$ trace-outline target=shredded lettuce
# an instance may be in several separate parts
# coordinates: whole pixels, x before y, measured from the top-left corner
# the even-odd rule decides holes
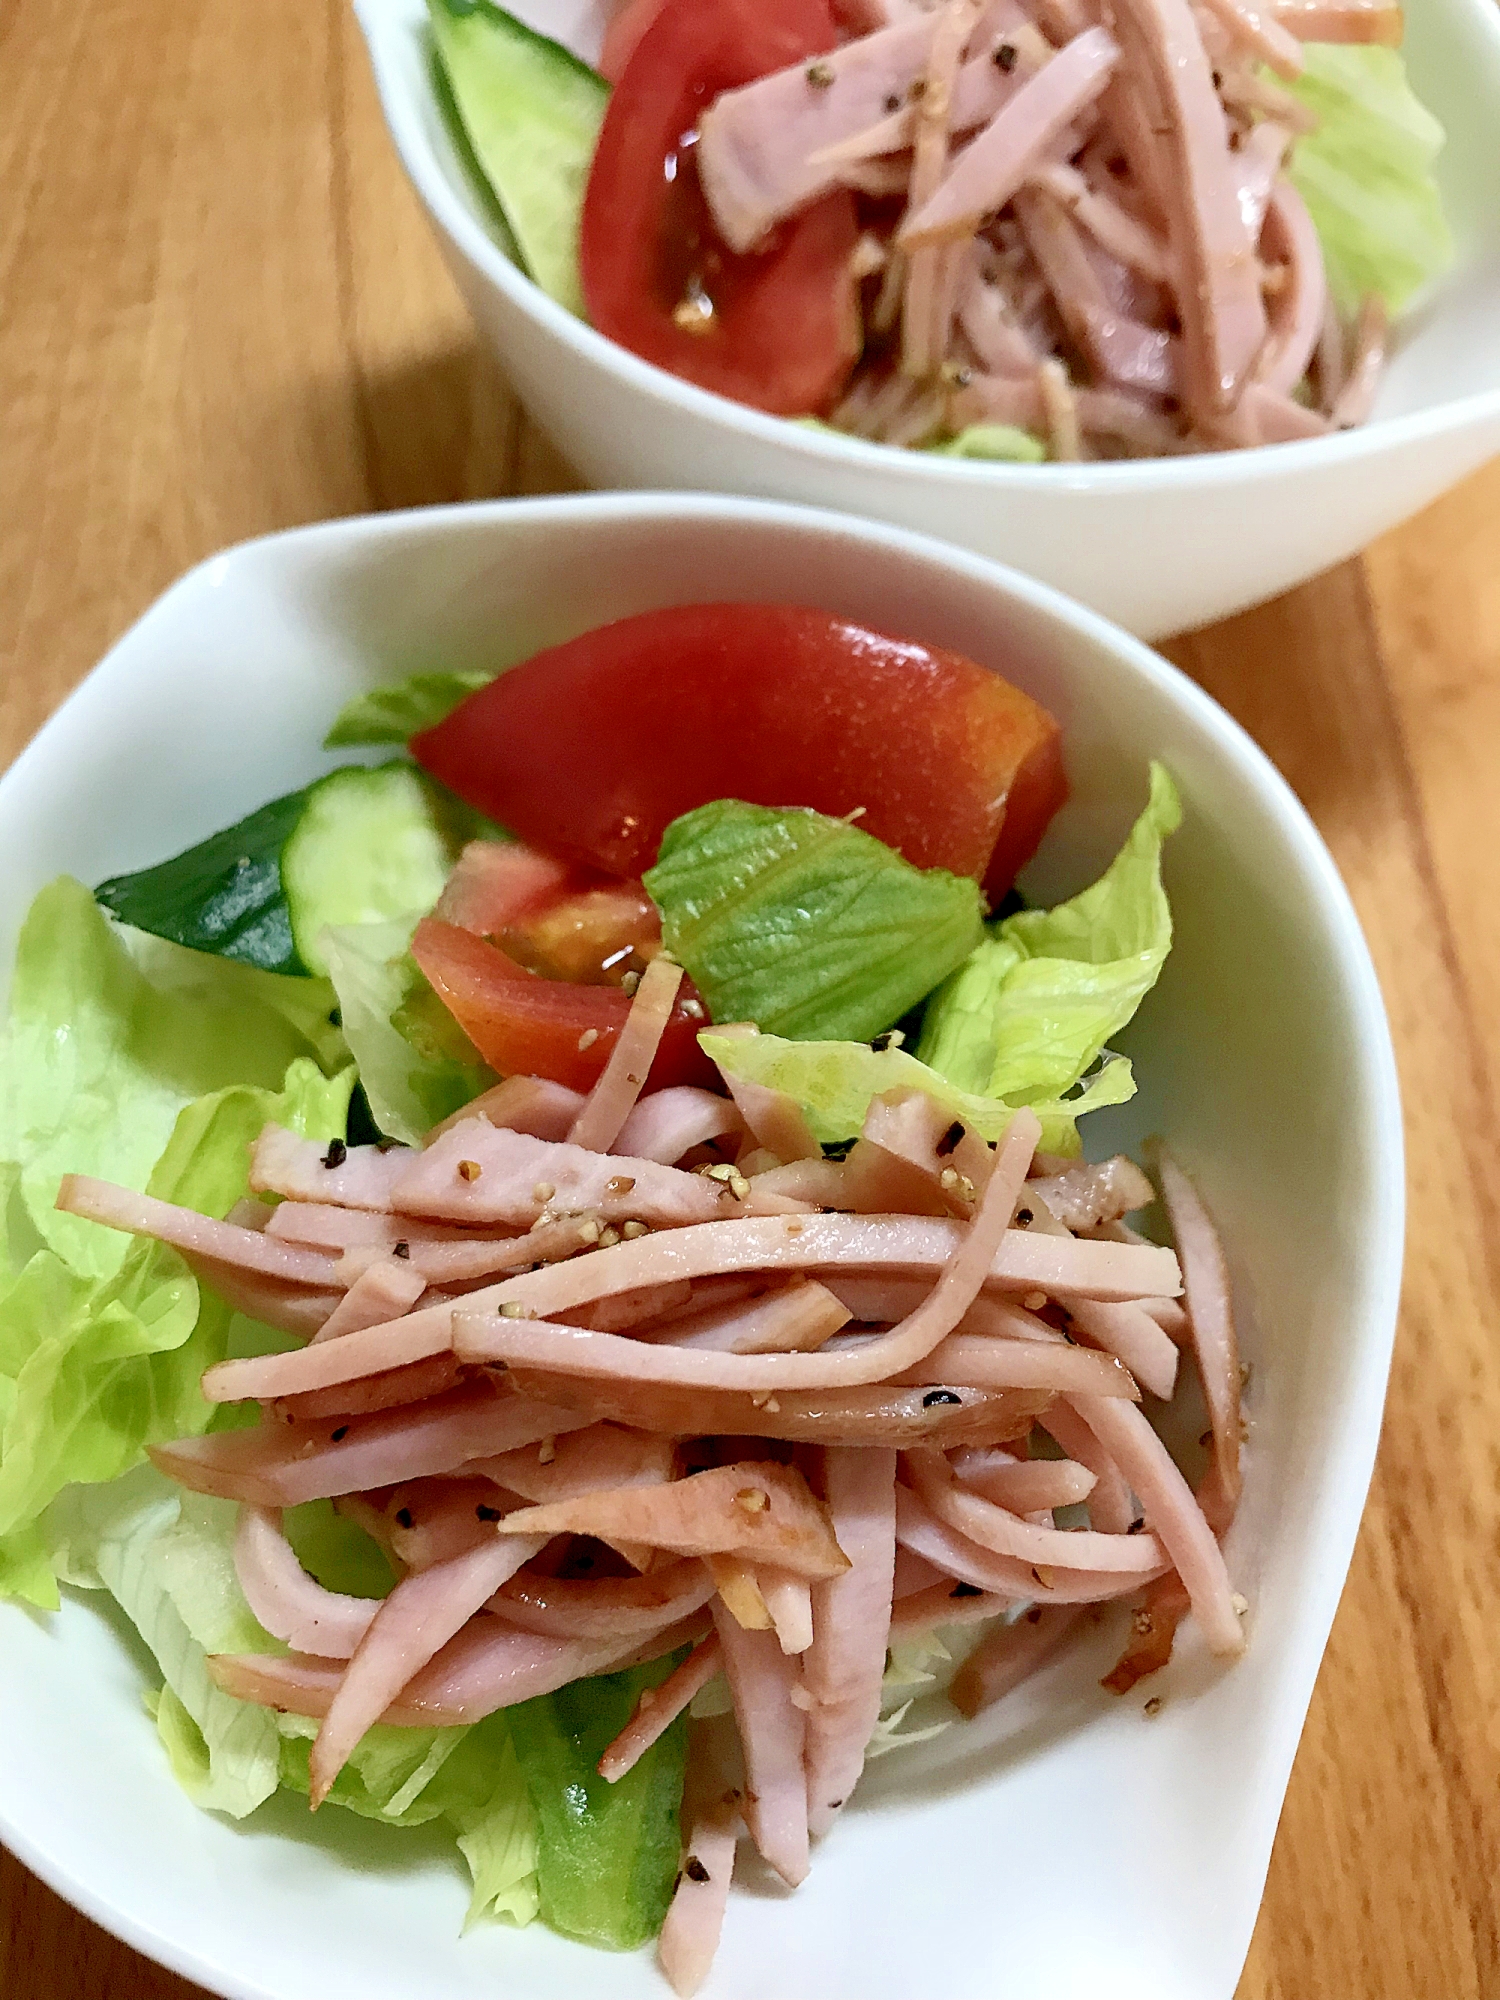
[[[1401,55],[1385,47],[1312,44],[1304,48],[1305,71],[1289,88],[1319,116],[1319,128],[1297,140],[1288,171],[1318,230],[1331,292],[1342,314],[1352,318],[1368,295],[1378,294],[1394,316],[1449,266],[1453,255],[1452,241],[1432,167],[1446,140],[1441,125],[1412,92]]]
[[[1014,426],[995,424],[976,424],[968,427],[941,443],[927,448],[935,455],[964,459],[1024,463],[1043,463],[1048,456],[1045,444],[1033,434]]]
[[[405,745],[411,737],[442,722],[470,693],[487,684],[493,676],[483,671],[418,673],[401,682],[364,692],[344,704],[324,739],[324,749],[364,746]]]
[[[752,1021],[768,1032],[802,1039],[867,1038],[888,1027],[960,964],[982,935],[980,892],[975,881],[940,870],[918,870],[883,843],[846,822],[803,809],[774,809],[722,799],[687,813],[668,826],[645,886],[662,912],[664,943],[690,973],[717,1021]]]
[[[1085,1076],[1155,983],[1172,943],[1171,915],[1160,872],[1162,843],[1181,821],[1176,790],[1163,766],[1152,764],[1149,802],[1105,876],[1075,898],[1050,910],[1024,910],[1003,920],[933,998],[927,1007],[917,1055],[958,1087],[1015,1105],[1063,1095]]]
[[[392,922],[329,927],[321,938],[341,1011],[343,1026],[375,1123],[384,1134],[409,1144],[419,1144],[431,1127],[476,1096],[496,1080],[445,1010],[430,1010],[431,991],[408,951],[417,917]]]

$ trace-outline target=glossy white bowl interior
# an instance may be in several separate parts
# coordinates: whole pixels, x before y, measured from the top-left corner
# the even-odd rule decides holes
[[[1188,1641],[1158,1684],[1122,1702],[1096,1685],[1121,1638],[1118,1618],[1011,1703],[873,1768],[796,1897],[758,1888],[734,1896],[708,2000],[1230,2000],[1251,1932],[1287,1775],[1349,1557],[1376,1443],[1396,1307],[1404,1213],[1399,1106],[1387,1026],[1366,948],[1329,856],[1292,794],[1254,745],[1201,691],[1138,643],[1034,583],[903,532],[782,507],[704,498],[605,496],[427,512],[314,527],[234,549],[190,573],[144,616],[0,782],[0,962],[37,887],[63,868],[91,881],[171,852],[323,769],[321,734],[351,692],[427,665],[495,666],[617,615],[691,598],[806,601],[964,651],[1026,684],[1063,718],[1073,793],[1029,879],[1045,898],[1082,885],[1108,859],[1144,797],[1147,759],[1165,758],[1182,789],[1187,817],[1167,856],[1178,941],[1162,982],[1126,1038],[1141,1096],[1089,1135],[1095,1149],[1163,1131],[1199,1177],[1226,1233],[1254,1376],[1247,1499],[1229,1553],[1251,1607],[1249,1653],[1226,1673]],[[238,1827],[199,1815],[175,1787],[142,1706],[143,1655],[93,1600],[72,1599],[55,1622],[0,1608],[0,1836],[63,1893],[128,1940],[217,1991],[265,2000],[661,1999],[651,1958],[601,1956],[536,1928],[457,1937],[465,1899],[457,1857],[441,1843],[278,1800]]]
[[[1149,638],[1219,618],[1307,579],[1418,510],[1500,449],[1500,22],[1493,0],[1416,0],[1408,15],[1407,55],[1415,87],[1445,123],[1450,141],[1438,169],[1459,244],[1459,265],[1405,328],[1373,422],[1355,433],[1272,449],[1108,466],[984,466],[889,450],[802,430],[694,388],[639,360],[553,304],[508,261],[451,138],[432,86],[423,0],[356,0],[391,132],[459,288],[526,405],[594,486],[720,490],[847,510],[935,534],[1033,574]],[[517,0],[518,12],[588,52],[597,34],[598,0]]]

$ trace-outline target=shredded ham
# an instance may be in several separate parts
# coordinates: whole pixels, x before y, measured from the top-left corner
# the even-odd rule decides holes
[[[1052,1659],[1075,1630],[1082,1615],[1082,1606],[1034,1606],[1013,1622],[995,1627],[965,1659],[949,1684],[949,1698],[960,1713],[971,1719],[994,1704]]]
[[[1155,1320],[1135,1304],[1112,1304],[1070,1299],[1064,1301],[1075,1327],[1084,1337],[1118,1359],[1150,1393],[1165,1402],[1174,1393],[1178,1359],[1177,1347]]]
[[[1144,1578],[1139,1572],[1085,1570],[1028,1563],[986,1548],[938,1518],[907,1486],[898,1484],[896,1491],[896,1532],[900,1544],[926,1558],[951,1577],[1011,1602],[1086,1603],[1106,1601],[1130,1595],[1163,1571]]]
[[[384,1256],[367,1267],[348,1289],[341,1301],[313,1337],[320,1342],[391,1321],[412,1309],[428,1287],[426,1278],[408,1262]]]
[[[645,1690],[629,1723],[603,1752],[597,1769],[609,1784],[618,1782],[722,1669],[723,1655],[716,1631],[696,1645],[687,1659],[658,1688]]]
[[[980,1547],[1025,1563],[1051,1568],[1117,1572],[1138,1578],[1159,1571],[1166,1557],[1155,1534],[1107,1535],[1088,1529],[1068,1531],[1029,1522],[960,1485],[945,1457],[926,1446],[907,1453],[904,1462],[913,1489],[930,1512],[940,1521]]]
[[[478,1116],[499,1127],[515,1130],[548,1141],[566,1140],[585,1100],[582,1094],[552,1080],[514,1074],[431,1128],[425,1142],[428,1146],[458,1124]]]
[[[681,967],[661,955],[652,960],[642,974],[624,1025],[601,1074],[568,1134],[571,1145],[610,1153],[638,1100],[675,1004],[683,975]]]
[[[1087,1501],[1098,1480],[1090,1468],[1070,1460],[1018,1459],[999,1447],[966,1448],[953,1456],[952,1466],[961,1484],[998,1506],[1020,1515],[1050,1510]]]
[[[305,1572],[283,1533],[278,1513],[248,1506],[241,1510],[234,1547],[235,1569],[247,1603],[263,1627],[294,1650],[332,1659],[349,1659],[365,1635],[377,1609],[377,1602],[328,1591]]]
[[[717,1949],[733,1868],[740,1816],[736,1806],[726,1801],[695,1821],[671,1903],[658,1940],[658,1958],[663,1972],[680,2000],[690,2000],[705,1980]]]
[[[663,1336],[675,1347],[730,1354],[798,1352],[816,1350],[849,1322],[849,1311],[833,1291],[806,1276],[795,1276],[784,1286],[748,1304],[721,1305],[668,1323]]]
[[[325,1288],[339,1285],[339,1266],[328,1256],[281,1242],[266,1231],[243,1228],[88,1176],[65,1175],[61,1182],[55,1204],[59,1210],[121,1230],[152,1237],[189,1255],[286,1283]]]
[[[675,1454],[671,1444],[658,1437],[609,1424],[599,1424],[500,1454],[470,1461],[466,1470],[532,1503],[546,1504],[609,1488],[667,1483],[675,1474]]]
[[[463,1371],[452,1353],[439,1353],[426,1359],[300,1395],[272,1398],[265,1407],[280,1422],[297,1422],[365,1415],[427,1401],[457,1387],[463,1378]]]
[[[1194,1184],[1164,1150],[1157,1156],[1163,1199],[1182,1261],[1191,1346],[1212,1428],[1213,1476],[1210,1488],[1198,1496],[1211,1525],[1222,1534],[1237,1510],[1241,1488],[1241,1389],[1240,1358],[1231,1300],[1227,1263],[1215,1227]]]
[[[603,1578],[588,1582],[533,1575],[523,1568],[488,1601],[490,1610],[514,1626],[545,1636],[570,1639],[642,1638],[668,1624],[675,1624],[706,1606],[714,1591],[713,1579],[700,1561],[685,1559],[630,1578]]]
[[[794,1687],[801,1687],[796,1658],[784,1654],[773,1632],[747,1631],[716,1602],[714,1616],[732,1696],[746,1768],[745,1815],[751,1836],[764,1859],[793,1888],[805,1878],[808,1867],[807,1785],[804,1764],[805,1716],[791,1698]]]
[[[653,1092],[632,1106],[610,1150],[665,1165],[673,1165],[692,1148],[712,1140],[737,1134],[744,1127],[732,1100],[695,1086],[679,1085]]]
[[[823,1453],[823,1492],[838,1540],[851,1565],[843,1575],[815,1585],[812,1598],[812,1641],[803,1661],[803,1681],[814,1705],[807,1711],[805,1752],[809,1828],[815,1837],[826,1833],[856,1785],[879,1713],[891,1614],[895,1544],[895,1454],[891,1451],[830,1449]]]

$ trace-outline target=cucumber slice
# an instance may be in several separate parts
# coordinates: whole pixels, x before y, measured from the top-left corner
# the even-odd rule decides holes
[[[560,44],[538,34],[488,0],[428,0],[436,47],[468,140],[514,236],[524,269],[545,292],[580,317],[585,314],[579,264],[580,220],[586,184],[610,92],[609,83]]]
[[[309,971],[322,975],[329,969],[319,941],[324,926],[380,922],[430,908],[440,894],[452,864],[453,852],[439,814],[436,794],[419,772],[403,761],[372,768],[350,767],[335,772],[309,789],[304,808],[281,852],[281,877],[297,952]]]
[[[281,880],[281,857],[285,843],[306,809],[309,793],[306,788],[265,805],[228,829],[152,868],[102,882],[95,892],[98,901],[124,923],[199,951],[232,958],[272,972],[296,975],[306,971],[296,949]]]

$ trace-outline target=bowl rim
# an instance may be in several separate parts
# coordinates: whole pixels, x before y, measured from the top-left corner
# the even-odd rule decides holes
[[[946,480],[1021,493],[1038,487],[1092,494],[1131,494],[1159,484],[1188,495],[1360,463],[1390,450],[1500,418],[1500,386],[1321,437],[1217,452],[1079,464],[964,460],[896,448],[774,416],[683,380],[610,339],[547,295],[506,253],[480,222],[428,137],[398,44],[426,26],[407,0],[351,0],[366,43],[388,129],[406,171],[431,218],[480,274],[513,305],[582,361],[616,377],[626,387],[650,400],[816,464],[856,471],[874,465],[903,485],[941,484]],[[1500,14],[1489,0],[1449,0],[1479,25],[1500,67]],[[441,115],[429,85],[423,85],[433,115]]]
[[[125,630],[0,777],[0,811],[41,779],[67,743],[75,711],[141,671],[142,648],[185,600],[220,587],[230,565],[250,570],[266,556],[305,554],[322,563],[345,549],[485,532],[506,522],[653,522],[664,532],[685,520],[809,531],[920,558],[998,593],[1102,648],[1129,677],[1139,677],[1176,707],[1267,807],[1297,855],[1357,1032],[1372,1202],[1364,1221],[1368,1280],[1351,1370],[1351,1395],[1329,1456],[1351,1501],[1305,1574],[1298,1630],[1287,1643],[1289,1678],[1286,1697],[1262,1723],[1271,1782],[1265,1787],[1267,1853],[1363,1515],[1378,1443],[1395,1335],[1404,1250],[1405,1168],[1399,1081],[1389,1022],[1372,959],[1352,901],[1322,836],[1284,777],[1244,727],[1191,678],[1111,620],[1025,574],[913,530],[790,503],[673,491],[544,496],[349,516],[247,539],[209,556],[182,574]],[[0,1839],[23,1864],[86,1916],[157,1962],[234,2000],[280,2000],[277,1990],[204,1957],[119,1901],[26,1828],[24,1808],[0,1797]]]

